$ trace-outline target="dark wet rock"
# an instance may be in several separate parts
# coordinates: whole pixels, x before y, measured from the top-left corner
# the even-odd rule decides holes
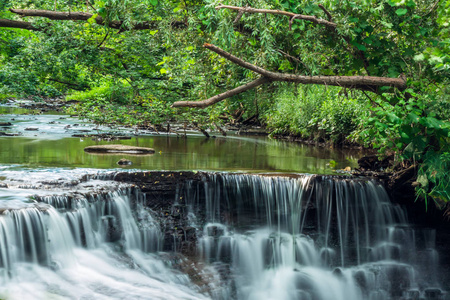
[[[420,300],[420,291],[416,289],[412,289],[405,292],[404,293],[404,298],[408,300]]]
[[[109,215],[102,217],[102,225],[106,234],[105,238],[107,243],[108,242],[112,242],[111,243],[120,241],[123,233],[123,229],[119,226],[115,216]]]
[[[40,129],[36,127],[29,127],[24,129],[26,130],[24,131],[37,131]]]
[[[121,159],[116,163],[119,165],[131,165],[132,163],[133,162],[127,159],[123,158]]]
[[[18,134],[14,133],[12,133],[0,132],[0,136],[18,136]]]
[[[338,278],[342,279],[344,278],[344,274],[341,268],[338,267],[336,268],[332,271],[332,274]]]
[[[8,188],[8,185],[6,183],[0,182],[0,188]]]
[[[0,127],[7,127],[12,126],[12,123],[8,122],[0,122]]]
[[[154,149],[145,147],[141,147],[131,146],[119,144],[114,144],[112,145],[101,145],[89,146],[84,149],[85,152],[92,153],[118,153],[139,154],[152,154],[156,151]]]
[[[376,155],[372,155],[368,156],[365,156],[359,159],[358,162],[359,167],[364,170],[378,171],[383,170],[391,166],[394,160],[394,156],[389,156],[383,159],[384,160],[379,160],[378,156]]]
[[[439,300],[443,298],[441,298],[442,292],[442,290],[438,288],[428,288],[424,290],[425,299],[428,300]]]

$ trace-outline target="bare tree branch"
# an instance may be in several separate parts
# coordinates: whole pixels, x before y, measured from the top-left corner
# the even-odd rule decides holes
[[[328,17],[328,19],[331,23],[332,19],[332,16],[330,12],[329,13],[327,9],[326,11],[326,9],[322,4],[318,4],[319,8],[321,8],[325,13]]]
[[[40,31],[42,30],[38,28],[33,25],[32,23],[23,21],[19,21],[4,19],[0,19],[0,27],[13,28],[17,28],[35,31]]]
[[[310,71],[310,69],[303,61],[298,58],[293,56],[288,53],[285,52],[280,49],[277,50],[277,51],[289,59],[291,59],[298,63],[302,64],[303,66],[306,70]]]
[[[257,9],[250,7],[240,7],[221,4],[215,7],[217,10],[222,9],[229,9],[239,11],[243,11],[246,13],[257,13],[264,14],[268,13],[271,14],[282,15],[290,17],[290,18],[295,17],[295,19],[300,19],[310,21],[317,24],[324,25],[331,28],[335,29],[337,26],[337,24],[323,19],[318,18],[315,16],[303,15],[285,11],[278,10],[262,9]]]
[[[238,24],[245,11],[245,9],[243,9],[239,11],[234,21],[233,22],[234,24]]]
[[[214,52],[240,66],[248,69],[270,79],[272,81],[283,81],[300,83],[305,84],[314,84],[338,86],[366,90],[374,92],[378,91],[378,87],[385,86],[395,87],[399,89],[406,89],[406,83],[404,79],[400,78],[377,77],[373,76],[306,76],[274,72],[262,68],[247,62],[235,56],[212,44],[204,44],[204,47]]]
[[[270,82],[269,78],[262,77],[251,82],[233,89],[217,95],[205,100],[199,101],[178,101],[173,103],[172,107],[190,107],[205,108],[223,100],[233,96],[244,92],[250,89],[252,89],[260,85]]]
[[[64,12],[45,10],[38,10],[16,9],[10,9],[11,12],[19,15],[23,17],[42,17],[47,18],[53,20],[70,20],[75,21],[80,20],[85,21],[93,17],[93,14],[84,12]],[[116,29],[127,30],[127,29],[123,27],[123,21],[111,21],[106,24],[104,19],[100,16],[95,17],[95,22],[100,25],[106,25],[109,27]],[[154,28],[155,24],[151,22],[144,22],[140,23],[134,24],[132,29],[137,30],[142,30]]]
[[[206,100],[198,101],[177,101],[171,107],[191,107],[204,108],[221,101],[225,99],[261,85],[273,81],[281,81],[305,84],[310,84],[327,85],[358,89],[365,91],[377,92],[379,87],[386,86],[397,88],[402,90],[406,88],[406,82],[404,78],[396,78],[365,76],[306,76],[273,72],[267,70],[247,62],[235,56],[212,44],[204,44],[204,47],[216,53],[230,61],[245,68],[264,76],[247,84],[212,97]]]

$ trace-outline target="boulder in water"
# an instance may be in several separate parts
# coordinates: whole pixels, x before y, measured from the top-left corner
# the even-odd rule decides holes
[[[94,153],[118,153],[139,154],[151,154],[155,153],[155,150],[151,148],[131,146],[119,144],[115,144],[111,145],[101,145],[89,146],[84,149],[85,152]]]
[[[0,127],[8,127],[13,125],[9,122],[0,122]]]

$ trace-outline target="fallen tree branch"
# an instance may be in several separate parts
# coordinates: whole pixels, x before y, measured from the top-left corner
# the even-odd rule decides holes
[[[6,19],[0,19],[0,27],[11,28],[16,28],[29,30],[36,31],[41,31],[41,29],[34,26],[32,23],[23,21],[18,21]]]
[[[262,77],[246,84],[220,94],[214,96],[208,99],[200,101],[178,101],[173,103],[171,107],[188,107],[205,108],[223,100],[251,89],[271,81],[268,78]]]
[[[305,84],[315,84],[328,85],[353,88],[375,92],[377,91],[378,87],[385,86],[395,87],[401,90],[406,89],[406,83],[404,79],[400,78],[379,77],[371,76],[307,76],[274,72],[262,68],[247,62],[235,56],[212,44],[204,44],[204,47],[214,52],[236,64],[262,75],[271,81],[283,81],[300,83]]]
[[[377,92],[379,87],[388,86],[404,90],[406,87],[406,81],[401,78],[375,77],[373,76],[306,76],[273,72],[267,70],[247,62],[233,55],[214,45],[206,43],[204,47],[214,52],[240,66],[248,69],[263,76],[260,78],[244,85],[217,95],[205,100],[199,101],[178,101],[173,103],[172,107],[191,107],[204,108],[228,98],[263,84],[273,81],[281,81],[305,84],[313,84],[337,86]]]
[[[193,124],[196,128],[198,130],[208,139],[210,138],[210,135],[209,134],[205,129],[201,128],[197,122],[193,122]]]
[[[47,18],[53,20],[69,20],[76,21],[80,20],[82,21],[86,21],[94,16],[92,13],[80,12],[64,12],[45,10],[39,10],[17,9],[10,9],[11,12],[19,15],[23,17],[42,17]],[[123,27],[123,21],[111,21],[107,23],[105,21],[101,16],[95,16],[95,22],[100,25],[106,25],[109,27],[116,29],[126,30],[128,29]],[[132,29],[137,30],[142,30],[154,28],[155,24],[151,22],[144,22],[140,23],[134,24],[133,25]]]

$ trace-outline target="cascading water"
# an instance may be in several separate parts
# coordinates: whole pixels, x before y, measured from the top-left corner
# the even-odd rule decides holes
[[[87,176],[86,181],[70,178],[63,185],[65,192],[56,192],[36,183],[11,185],[0,190],[0,299],[223,299],[362,300],[380,300],[445,299],[439,287],[438,259],[432,230],[419,230],[409,225],[404,210],[390,202],[383,187],[372,181],[306,175],[293,178],[250,175],[203,174],[196,180],[179,183],[170,199],[154,199],[140,189],[112,181],[114,174]],[[181,245],[195,229],[198,258],[189,253],[182,273],[172,268],[166,252],[182,249]],[[145,173],[146,184],[158,185],[161,181]],[[171,175],[159,174],[161,179]],[[199,282],[209,280],[204,286]]]
[[[350,180],[323,177],[305,176],[296,179],[243,175],[215,175],[204,178],[204,182],[186,186],[184,198],[196,225],[203,228],[199,244],[199,252],[205,261],[216,266],[221,273],[223,282],[226,286],[218,297],[224,299],[294,299],[305,300],[412,299],[442,297],[441,291],[437,288],[437,260],[432,238],[425,249],[416,242],[416,235],[424,234],[408,225],[407,217],[401,208],[391,203],[383,187],[372,181]]]
[[[198,299],[205,299],[190,282],[188,276],[168,269],[160,258],[151,253],[160,250],[162,235],[159,225],[154,219],[151,211],[143,207],[144,196],[138,190],[127,187],[117,187],[114,191],[69,195],[33,195],[33,202],[23,202],[19,205],[8,207],[9,201],[0,202],[3,206],[0,217],[0,299]],[[14,189],[10,189],[9,198],[14,198]]]

